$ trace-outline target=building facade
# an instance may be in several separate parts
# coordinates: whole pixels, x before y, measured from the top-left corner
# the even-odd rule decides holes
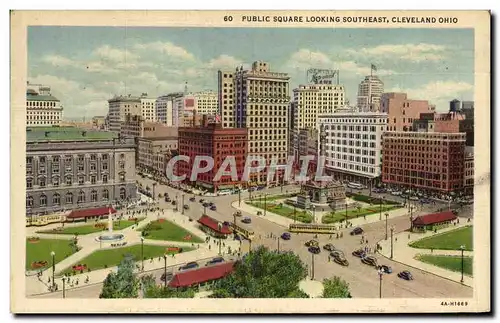
[[[133,140],[117,137],[116,133],[108,132],[83,130],[76,128],[27,128],[26,163],[26,209],[28,215],[49,214],[66,210],[92,208],[136,199],[137,190],[135,179],[135,146]]]
[[[54,126],[61,125],[63,114],[63,109],[59,99],[51,95],[50,87],[38,84],[28,84],[26,95],[26,127],[39,126]]]
[[[178,176],[186,174],[186,183],[190,183],[190,180],[193,163],[196,156],[208,156],[214,158],[214,166],[209,172],[197,175],[196,182],[190,184],[202,187],[213,192],[234,188],[234,186],[242,184],[240,180],[243,174],[247,154],[248,140],[246,128],[223,128],[220,123],[209,123],[206,117],[203,125],[192,127],[187,127],[179,128],[178,153],[189,157],[191,162],[187,163],[182,161],[177,162],[176,167],[176,172]],[[222,176],[219,181],[214,181],[215,176],[227,156],[234,156],[238,179],[239,180],[233,181],[230,176]]]
[[[461,133],[400,132],[385,132],[383,139],[383,167],[382,178],[383,182],[389,185],[409,187],[422,191],[438,193],[445,193],[455,191],[459,191],[463,188],[464,178],[465,134]]]
[[[325,133],[324,154],[326,160],[325,165],[329,174],[333,176],[335,180],[341,181],[356,182],[365,185],[371,185],[376,178],[380,177],[382,170],[382,140],[383,134],[387,129],[388,118],[387,114],[378,112],[339,112],[333,114],[323,115],[318,118],[318,124],[317,129],[320,130],[322,125]]]
[[[208,115],[218,115],[218,94],[213,91],[202,91],[200,92],[194,93],[195,99],[196,97],[195,108],[196,112],[201,115],[205,114]]]
[[[145,120],[142,116],[134,115],[127,115],[124,122],[122,122],[120,133],[121,136],[126,137],[131,137],[135,138],[142,137],[177,137],[177,127],[169,126],[163,123],[157,122],[149,122]]]
[[[158,97],[155,104],[156,106],[156,117],[158,122],[164,123],[168,126],[173,126],[174,124],[173,118],[174,102],[175,99],[183,96],[183,93],[177,92],[178,93],[173,93],[166,95]]]
[[[94,116],[92,119],[92,125],[94,129],[105,130],[106,128],[106,116]]]
[[[156,98],[150,98],[147,93],[143,93],[140,97],[141,105],[141,114],[144,119],[145,120],[151,122],[156,122]]]
[[[141,99],[137,97],[133,97],[129,95],[127,96],[116,96],[108,101],[108,106],[109,130],[111,131],[120,132],[122,123],[124,122],[127,115],[133,115],[142,116],[141,110],[142,104]]]
[[[235,118],[235,96],[234,71],[218,71],[218,106],[219,114],[222,120],[222,128],[232,128],[236,127]]]
[[[429,102],[425,100],[412,100],[408,98],[406,93],[383,93],[380,100],[380,111],[388,114],[388,131],[416,131],[413,128],[413,121],[419,119],[421,113],[431,113],[435,111],[435,107],[429,104]]]
[[[465,149],[464,172],[464,194],[467,195],[473,195],[474,193],[474,147],[472,146],[466,146]]]
[[[381,96],[384,91],[384,84],[375,74],[370,76],[366,76],[364,80],[360,82],[358,88],[357,103],[357,107],[362,111],[368,112],[369,111],[379,111]]]
[[[172,156],[172,152],[177,150],[178,140],[178,136],[158,137],[154,136],[152,137],[145,137],[137,138],[138,165],[140,169],[156,175],[164,175],[166,171],[166,166],[169,160],[168,156]]]

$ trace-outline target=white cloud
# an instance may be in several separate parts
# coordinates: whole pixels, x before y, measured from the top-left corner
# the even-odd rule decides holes
[[[162,42],[158,41],[154,42],[142,44],[136,44],[132,47],[137,50],[144,51],[150,50],[159,52],[170,57],[183,59],[190,61],[195,60],[194,55],[190,53],[182,47],[176,45],[170,42]]]
[[[74,65],[75,62],[72,60],[68,58],[58,55],[47,55],[43,57],[42,56],[42,61],[46,63],[50,64],[54,66],[70,66]]]
[[[232,70],[239,66],[243,64],[243,61],[240,60],[232,56],[227,55],[223,54],[218,57],[211,60],[207,63],[208,68],[213,69],[228,69]]]
[[[359,57],[375,58],[398,59],[416,62],[427,61],[435,61],[442,60],[445,56],[447,48],[443,45],[439,45],[426,43],[421,43],[417,44],[380,45],[373,47],[357,49],[348,49],[347,52],[351,55]]]
[[[99,59],[106,61],[109,61],[119,63],[126,63],[128,62],[133,63],[138,59],[138,55],[134,54],[127,50],[125,50],[114,48],[108,45],[104,45],[94,50],[93,54]]]

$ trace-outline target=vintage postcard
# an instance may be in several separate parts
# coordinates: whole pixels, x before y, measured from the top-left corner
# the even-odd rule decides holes
[[[11,144],[12,150],[11,311],[17,313],[361,313],[490,312],[490,12],[484,11],[15,11],[11,12]]]

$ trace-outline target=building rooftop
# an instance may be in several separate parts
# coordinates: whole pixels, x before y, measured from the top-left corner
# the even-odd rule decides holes
[[[78,141],[101,140],[111,140],[118,137],[118,133],[113,132],[90,130],[73,127],[30,127],[26,129],[26,141],[29,142],[67,141]]]
[[[186,287],[203,283],[223,278],[233,272],[235,263],[233,262],[229,262],[218,265],[211,266],[193,270],[182,272],[177,273],[169,283],[169,286],[175,288],[182,287]]]
[[[451,211],[444,211],[444,212],[429,214],[421,216],[419,216],[413,220],[413,224],[416,225],[426,225],[442,223],[448,221],[453,221],[458,217]]]
[[[26,97],[27,100],[30,101],[55,101],[60,102],[60,100],[55,97],[51,95],[40,95],[37,93],[33,91],[28,91]]]

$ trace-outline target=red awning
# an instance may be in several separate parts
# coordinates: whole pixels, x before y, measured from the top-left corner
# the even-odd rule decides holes
[[[112,213],[116,213],[115,209],[111,207],[99,207],[101,208],[86,209],[78,210],[74,210],[66,217],[69,218],[85,218],[90,217],[107,215],[111,212]]]
[[[436,224],[454,220],[458,217],[451,211],[446,211],[444,212],[436,213],[424,215],[418,217],[413,220],[413,225],[425,225]]]
[[[229,274],[234,270],[234,262],[230,262],[228,263],[224,263],[219,265],[211,266],[189,271],[177,273],[172,279],[168,285],[175,288],[180,287],[186,287],[198,284],[223,278]]]
[[[210,217],[207,215],[202,215],[202,216],[198,221],[198,223],[211,229],[218,233],[225,234],[227,235],[232,233],[230,229],[227,225],[222,225],[220,231],[217,224],[221,223],[215,219]]]

